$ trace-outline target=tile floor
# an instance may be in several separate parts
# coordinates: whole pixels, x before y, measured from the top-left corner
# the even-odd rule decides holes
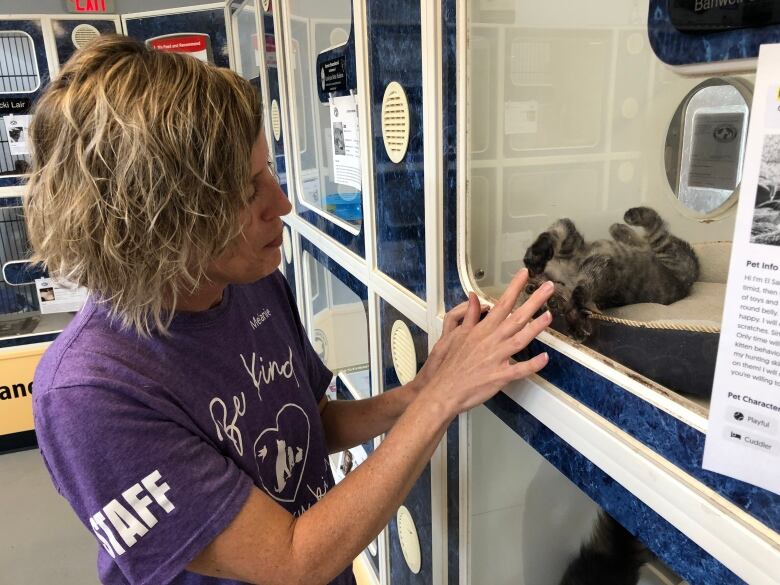
[[[97,542],[79,521],[66,502],[56,491],[51,483],[43,462],[37,449],[0,455],[0,585],[99,585],[96,569]]]

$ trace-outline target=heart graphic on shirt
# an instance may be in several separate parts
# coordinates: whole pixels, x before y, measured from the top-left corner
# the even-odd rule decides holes
[[[302,408],[295,404],[286,404],[277,414],[275,427],[266,429],[259,435],[254,444],[254,456],[263,488],[271,497],[280,502],[294,502],[302,480],[308,454],[310,437],[310,424],[308,416]]]

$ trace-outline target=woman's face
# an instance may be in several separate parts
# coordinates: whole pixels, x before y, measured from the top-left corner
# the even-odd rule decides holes
[[[225,252],[212,262],[207,272],[212,281],[223,284],[237,284],[254,282],[270,274],[279,267],[281,261],[280,248],[282,241],[283,223],[280,218],[291,211],[291,206],[285,194],[280,187],[269,163],[269,150],[263,131],[253,146],[251,157],[251,187],[252,191],[250,203],[240,214],[240,221],[243,226],[243,234],[238,236]]]

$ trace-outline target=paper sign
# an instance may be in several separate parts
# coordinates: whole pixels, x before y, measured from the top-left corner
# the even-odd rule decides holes
[[[17,115],[10,115],[3,118],[8,138],[8,142],[10,154],[14,156],[20,156],[30,154],[28,143],[28,129],[30,124],[31,116],[27,115],[15,116]]]
[[[703,464],[704,468],[738,479],[780,494],[780,117],[780,45],[765,45],[761,47],[730,266]]]
[[[87,290],[83,288],[62,280],[56,280],[49,278],[35,280],[36,290],[40,304],[40,310],[42,314],[48,314],[79,311],[82,307],[87,297]]]
[[[358,111],[356,98],[353,94],[347,96],[331,98],[330,105],[332,140],[332,147],[334,166],[334,182],[338,184],[352,187],[359,191],[362,187],[361,164],[361,149]]]

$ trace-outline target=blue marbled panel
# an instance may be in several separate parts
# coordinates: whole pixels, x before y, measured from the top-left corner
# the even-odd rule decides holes
[[[365,237],[362,225],[359,234],[354,235],[313,211],[301,205],[300,202],[296,201],[297,214],[302,218],[333,239],[346,248],[365,259]]]
[[[173,14],[132,18],[126,20],[127,35],[143,41],[160,36],[171,34],[198,33],[209,34],[215,64],[222,67],[229,67],[229,48],[224,10],[220,8]]]
[[[447,562],[448,567],[447,580],[447,585],[458,585],[459,581],[459,506],[460,502],[459,481],[459,423],[457,419],[449,425],[446,436],[447,446],[447,477],[446,481],[447,489]]]
[[[780,531],[780,496],[744,482],[702,469],[702,464],[705,435],[674,417],[540,342],[536,341],[529,348],[532,354],[548,352],[551,361],[541,373],[543,377],[646,445],[686,472],[713,489],[776,531]]]
[[[394,585],[408,585],[412,584],[425,585],[432,583],[432,526],[430,465],[428,464],[403,504],[410,510],[418,532],[422,557],[421,571],[415,575],[409,569],[403,557],[398,538],[398,530],[395,518],[389,523],[390,581]],[[384,300],[380,300],[380,317],[382,362],[383,366],[382,377],[382,387],[384,392],[401,385],[393,367],[390,341],[391,329],[396,320],[403,320],[409,328],[414,342],[418,368],[418,372],[427,358],[428,348],[428,338],[426,333],[409,320],[399,311]]]
[[[347,270],[337,263],[303,236],[301,242],[302,250],[310,254],[342,282],[348,286],[356,295],[366,303],[368,302],[368,291],[366,285],[347,271]]]
[[[659,59],[670,65],[683,65],[703,63],[709,63],[739,59],[756,58],[761,44],[780,43],[780,24],[758,28],[705,33],[682,33],[673,26],[668,12],[668,0],[651,0],[648,19],[648,33],[651,46]]]
[[[6,93],[0,94],[0,99],[27,98],[34,102],[51,79],[42,32],[42,23],[38,20],[1,20],[0,25],[0,31],[19,31],[29,34],[33,41],[37,66],[40,79],[40,86],[34,93]],[[5,176],[0,178],[0,187],[18,186],[23,184],[25,179],[18,176]],[[22,160],[22,157],[13,157],[14,160]],[[26,114],[20,110],[19,114]]]
[[[669,566],[692,585],[730,585],[744,582],[678,530],[564,441],[503,393],[500,393],[485,405],[514,431],[633,534]]]
[[[412,573],[405,561],[398,536],[398,527],[395,517],[391,520],[388,530],[390,562],[390,578],[389,582],[393,585],[429,585],[433,583],[432,576],[432,535],[431,512],[431,473],[429,464],[425,469],[407,497],[403,505],[407,507],[414,521],[418,534],[421,552],[421,568],[418,574]]]
[[[424,149],[420,12],[421,6],[419,0],[399,0],[392,2],[381,0],[367,0],[372,107],[377,243],[377,263],[381,271],[422,299],[426,298],[425,216],[424,187]],[[385,89],[391,81],[398,81],[405,89],[410,107],[410,134],[408,152],[400,165],[390,161],[384,146],[381,115]]]
[[[40,343],[53,341],[58,335],[58,333],[45,333],[47,334],[34,335],[17,338],[10,338],[0,339],[0,348],[4,348],[24,346]]]
[[[264,112],[270,116],[271,104],[275,100],[281,109],[283,105],[280,93],[280,85],[277,61],[276,43],[274,19],[272,13],[264,13],[262,21],[263,29],[262,33],[263,39],[262,46],[265,56],[268,90],[270,103],[265,105]],[[270,146],[274,155],[276,170],[280,178],[280,184],[284,191],[289,194],[285,152],[285,139],[283,129],[279,140],[273,139]]]
[[[95,27],[102,34],[114,34],[118,33],[116,21],[110,20],[65,20],[53,19],[52,22],[56,44],[56,49],[58,61],[60,65],[64,65],[77,50],[72,40],[71,36],[75,28],[83,23]]]
[[[444,263],[444,296],[445,308],[450,309],[463,299],[463,292],[458,275],[457,262],[457,227],[456,223],[457,185],[457,37],[456,32],[457,0],[442,0],[442,83],[441,90],[444,119],[442,130],[443,158],[442,162],[444,191],[443,211]],[[448,566],[447,585],[457,585],[460,580],[460,538],[459,525],[460,519],[459,428],[457,418],[449,427],[447,433],[447,550]]]

